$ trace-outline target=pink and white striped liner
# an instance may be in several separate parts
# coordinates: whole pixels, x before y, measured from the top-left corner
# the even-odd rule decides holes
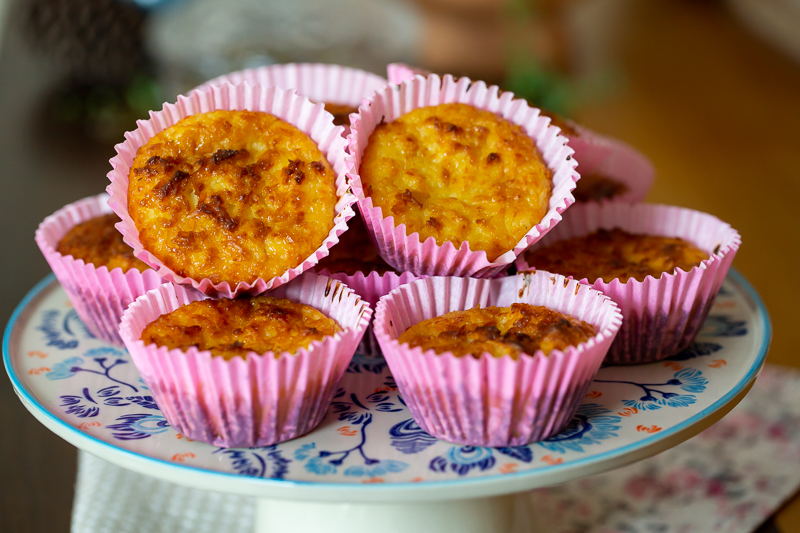
[[[455,443],[479,446],[518,446],[545,439],[558,433],[572,419],[620,326],[622,316],[616,304],[603,294],[562,276],[540,272],[535,274],[492,280],[468,278],[427,278],[399,287],[379,301],[373,326],[376,336],[405,402],[420,427],[432,435]],[[595,326],[598,332],[591,340],[563,351],[554,350],[547,357],[540,351],[535,354],[522,354],[516,361],[509,356],[497,358],[485,353],[478,357],[456,357],[450,351],[440,354],[401,344],[395,339],[410,326],[423,320],[453,311],[490,306],[507,306],[519,302],[542,305],[585,321]]]
[[[146,325],[161,315],[191,302],[207,298],[199,292],[173,284],[165,284],[137,299],[123,316],[120,333],[135,364],[169,423],[187,437],[218,446],[229,447],[266,446],[298,437],[312,430],[324,417],[346,369],[371,317],[372,311],[369,305],[340,282],[310,272],[271,292],[271,296],[311,305],[336,321],[343,330],[293,354],[287,352],[259,354],[251,352],[244,358],[236,357],[229,360],[192,347],[185,351],[143,344],[141,334]]]
[[[643,201],[653,184],[656,172],[654,166],[646,156],[629,145],[619,140],[599,134],[580,125],[572,124],[573,128],[580,133],[576,136],[569,136],[569,144],[574,150],[580,171],[583,175],[598,174],[624,184],[628,188],[626,192],[614,198],[615,201],[633,203]]]
[[[630,204],[619,202],[576,204],[562,223],[534,248],[570,238],[587,235],[601,228],[608,229],[618,228],[632,233],[676,237],[684,239],[709,252],[711,257],[689,271],[678,269],[673,273],[663,273],[659,279],[648,276],[644,281],[630,280],[625,284],[616,279],[607,284],[601,279],[592,282],[586,279],[580,280],[612,298],[620,307],[624,317],[622,327],[606,359],[606,364],[633,364],[657,361],[675,354],[689,346],[701,328],[741,243],[740,235],[730,225],[711,215],[686,208],[652,204]],[[523,253],[516,262],[518,270],[523,271],[530,268]]]
[[[340,104],[358,107],[368,97],[387,85],[387,80],[375,74],[359,69],[332,64],[302,63],[291,63],[266,66],[238,71],[214,78],[200,85],[197,89],[204,89],[229,83],[237,84],[245,82],[263,86],[275,86],[285,89],[295,89],[297,93],[310,99],[315,102]]]
[[[596,173],[623,183],[629,190],[614,200],[634,203],[643,201],[652,186],[655,176],[655,169],[647,157],[629,145],[617,139],[602,135],[564,118],[578,133],[577,137],[561,133],[569,138],[569,145],[574,151],[574,157],[578,163],[578,169],[583,176]],[[400,63],[392,63],[387,66],[387,76],[390,83],[399,84],[418,75],[425,77],[431,73],[426,70]]]
[[[374,308],[377,304],[379,299],[395,288],[420,278],[408,272],[398,274],[394,272],[387,272],[383,274],[373,271],[365,273],[359,272],[353,275],[342,273],[332,273],[323,269],[320,274],[342,282],[354,291]],[[381,353],[370,324],[357,350],[360,353],[371,356],[380,356]]]
[[[108,174],[111,184],[106,188],[110,196],[109,204],[122,220],[117,226],[126,242],[134,249],[135,256],[154,268],[164,280],[191,286],[207,294],[232,298],[241,293],[258,294],[282,285],[314,266],[329,253],[329,248],[338,242],[338,238],[347,228],[346,221],[355,216],[352,207],[357,198],[350,192],[346,174],[345,141],[342,136],[343,127],[333,125],[332,115],[324,110],[323,104],[315,104],[291,90],[253,85],[246,82],[237,85],[227,84],[194,91],[187,96],[179,96],[176,104],[164,104],[162,111],[150,113],[151,119],[137,122],[137,130],[125,133],[126,141],[115,146],[118,155],[110,160],[113,170]],[[259,278],[252,283],[240,282],[233,287],[227,282],[215,284],[207,278],[198,280],[180,276],[143,248],[139,240],[139,233],[127,211],[130,167],[139,148],[145,145],[153,136],[188,116],[216,110],[249,110],[269,113],[295,126],[312,139],[329,161],[335,173],[338,201],[335,208],[334,227],[320,247],[299,265],[269,280]]]
[[[36,242],[68,296],[79,317],[94,336],[114,344],[122,345],[118,330],[123,311],[139,296],[164,283],[155,271],[148,269],[142,272],[137,269],[131,269],[124,273],[120,267],[110,271],[104,266],[97,268],[91,263],[87,264],[81,259],[76,259],[71,255],[64,256],[57,251],[58,244],[68,231],[78,224],[112,212],[108,204],[108,194],[102,194],[77,201],[62,208],[46,218],[39,226],[35,235]]]
[[[381,256],[398,271],[408,271],[418,275],[448,275],[482,277],[492,277],[508,267],[520,253],[544,235],[561,220],[561,213],[575,201],[572,192],[579,177],[575,170],[576,164],[566,138],[560,135],[558,128],[548,127],[550,119],[540,115],[538,109],[529,107],[523,100],[514,100],[512,92],[500,94],[497,86],[487,87],[483,81],[472,82],[465,76],[456,81],[448,74],[442,79],[432,73],[428,78],[416,77],[397,86],[390,85],[379,91],[366,103],[359,108],[359,114],[352,117],[350,134],[348,138],[348,174],[366,226],[372,233]],[[450,242],[438,246],[433,236],[421,243],[419,233],[407,234],[405,224],[395,225],[394,216],[384,217],[381,207],[374,207],[371,198],[365,197],[359,173],[361,158],[370,136],[377,124],[383,121],[389,122],[417,108],[439,105],[445,103],[465,103],[480,109],[490,111],[523,128],[535,142],[553,176],[553,185],[548,211],[539,223],[532,228],[513,249],[490,262],[485,251],[472,251],[465,241],[458,249]]]
[[[405,81],[413,79],[417,75],[424,77],[426,77],[433,72],[427,70],[401,63],[391,63],[387,65],[387,76],[389,83],[398,85]]]

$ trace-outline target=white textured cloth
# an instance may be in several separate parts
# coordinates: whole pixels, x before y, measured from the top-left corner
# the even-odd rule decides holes
[[[84,451],[79,451],[77,479],[71,529],[72,533],[233,533],[253,531],[255,499],[246,497],[188,488],[136,473],[111,464]]]
[[[660,455],[619,470],[554,487],[516,496],[516,533],[703,533],[707,532],[750,533],[796,491],[800,483],[800,371],[768,365],[747,398],[728,416],[696,437]],[[130,472],[81,452],[73,513],[72,533],[161,533],[250,532],[254,525],[255,499],[190,489]]]

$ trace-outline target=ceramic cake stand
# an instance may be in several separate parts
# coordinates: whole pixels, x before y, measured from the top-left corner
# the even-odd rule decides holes
[[[259,497],[256,532],[408,532],[467,533],[506,532],[511,526],[510,494],[580,478],[622,466],[666,450],[710,426],[734,407],[751,388],[764,362],[771,336],[769,317],[758,295],[741,274],[731,272],[700,335],[689,349],[666,361],[647,365],[602,368],[572,423],[558,436],[526,447],[482,448],[456,445],[433,438],[418,427],[405,407],[383,360],[356,355],[322,424],[308,435],[276,446],[245,449],[223,449],[187,439],[168,425],[124,349],[91,338],[74,312],[65,293],[51,275],[38,284],[19,305],[6,328],[3,347],[4,362],[16,392],[27,409],[49,429],[72,444],[114,464],[161,479],[196,488]]]

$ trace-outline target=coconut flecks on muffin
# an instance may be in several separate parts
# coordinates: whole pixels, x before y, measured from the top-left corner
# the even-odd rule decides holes
[[[321,245],[333,226],[336,200],[335,175],[327,160],[310,138],[293,126],[269,114],[249,111],[215,111],[187,117],[156,135],[138,151],[129,175],[128,208],[144,248],[179,275],[196,279],[208,278],[214,283],[253,283],[257,278],[270,279],[301,263]]]
[[[492,307],[453,312],[422,321],[407,329],[397,340],[401,343],[408,343],[410,347],[420,347],[424,350],[433,349],[436,353],[451,352],[457,356],[473,355],[478,356],[486,352],[495,357],[508,355],[517,359],[522,352],[533,356],[540,349],[546,354],[554,350],[563,350],[570,346],[576,346],[595,335],[595,328],[589,324],[545,307],[521,303],[505,307]]]
[[[431,237],[440,245],[451,241],[458,249],[465,240],[473,251],[485,251],[490,261],[512,249],[547,212],[552,185],[551,173],[544,163],[533,141],[521,128],[492,113],[464,104],[444,104],[437,106],[417,109],[389,123],[380,123],[370,136],[361,161],[360,172],[365,194],[371,197],[374,205],[382,208],[384,216],[393,216],[395,225],[405,224],[407,233],[419,233],[421,242]]]
[[[145,263],[134,257],[133,251],[123,240],[121,233],[115,228],[115,224],[120,221],[118,216],[112,213],[90,219],[75,226],[59,241],[57,248],[58,253],[65,255],[71,255],[76,259],[80,259],[88,264],[92,264],[97,268],[104,266],[110,271],[116,268],[120,268],[125,272],[131,269],[137,269],[143,271],[149,268]]]
[[[609,283],[616,278],[624,283],[631,279],[643,281],[648,275],[658,279],[663,273],[674,273],[676,268],[688,271],[710,257],[708,253],[703,251],[687,241],[679,238],[632,234],[617,228],[609,230],[601,229],[589,235],[556,242],[547,246],[536,247],[526,253],[525,258],[530,267],[580,279],[587,278],[591,283],[600,278]]]
[[[209,350],[214,355],[229,359],[236,356],[244,356],[250,352],[262,354],[272,351],[277,355],[283,352],[295,353],[301,348],[308,348],[311,343],[335,334],[340,329],[336,322],[313,307],[283,299],[262,295],[250,298],[245,298],[196,301],[164,315],[147,325],[142,334],[142,339],[145,343],[185,350],[193,346],[201,350]]]

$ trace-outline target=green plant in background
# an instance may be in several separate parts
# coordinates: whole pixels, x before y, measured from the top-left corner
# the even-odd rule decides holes
[[[572,58],[577,51],[598,43],[579,39],[574,30],[568,31],[563,22],[570,17],[570,8],[578,7],[565,2],[555,2],[548,0],[505,0],[507,70],[504,87],[535,105],[568,117],[579,106],[604,100],[624,86],[625,74],[612,58],[593,65],[598,67],[582,73],[566,72],[573,69],[573,63],[560,65],[556,56],[561,53],[561,63],[569,62],[564,58]],[[542,41],[547,42],[547,46],[542,47]],[[537,51],[547,48],[547,52]],[[539,36],[532,33],[542,32]]]
[[[574,89],[565,77],[553,71],[549,71],[538,64],[534,59],[524,60],[519,59],[511,62],[505,79],[504,87],[527,100],[532,104],[557,113],[561,115],[569,115],[574,97]]]

